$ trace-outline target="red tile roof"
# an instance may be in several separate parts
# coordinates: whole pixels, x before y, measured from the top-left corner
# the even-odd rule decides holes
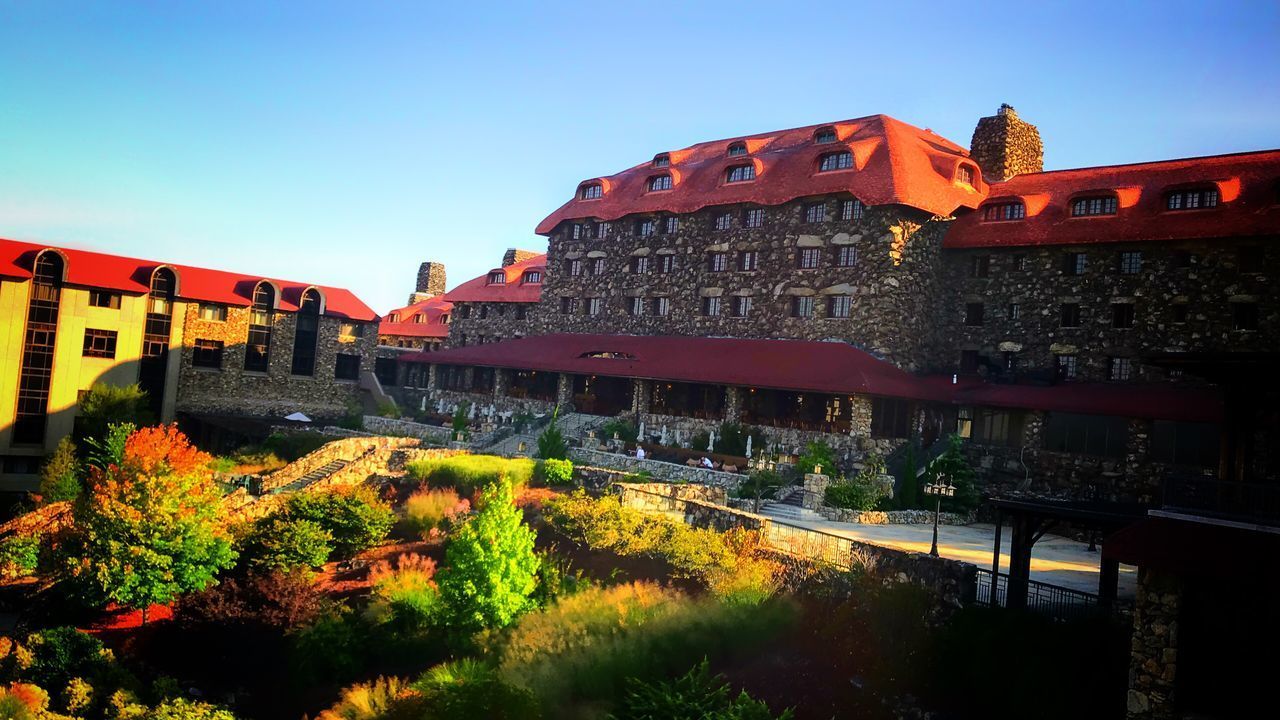
[[[450,325],[441,321],[442,316],[449,315],[453,304],[438,296],[404,307],[389,311],[381,320],[378,332],[380,336],[422,337],[431,338],[447,338]],[[399,322],[390,322],[392,316],[398,316]],[[421,316],[423,321],[417,322],[413,321],[416,316]]]
[[[406,354],[400,361],[510,368],[838,394],[864,394],[986,407],[1000,407],[1186,421],[1216,421],[1222,417],[1221,399],[1216,392],[1159,385],[1130,385],[1075,383],[1051,386],[997,384],[967,377],[952,385],[950,376],[917,377],[848,344],[832,342],[691,337],[576,334],[554,334],[427,353]],[[599,353],[617,353],[622,357],[591,357]]]
[[[684,149],[669,152],[670,167],[654,168],[651,160],[612,176],[585,181],[602,183],[603,197],[586,201],[576,196],[541,222],[535,232],[549,235],[561,221],[584,218],[615,220],[629,214],[658,212],[689,213],[708,206],[743,203],[778,205],[801,197],[848,191],[868,205],[903,204],[946,217],[961,207],[975,208],[985,195],[986,185],[965,149],[934,133],[883,115],[874,116],[697,144]],[[847,170],[817,173],[820,155],[841,150],[851,151],[854,166]],[[727,167],[747,163],[755,164],[755,181],[725,184]],[[647,192],[649,177],[670,172],[674,187],[669,191]],[[962,161],[973,167],[977,189],[953,180]],[[837,142],[820,144],[813,142],[816,129],[834,128]],[[726,148],[734,141],[745,141],[749,154],[729,158]]]
[[[541,272],[543,283],[546,279],[546,254],[541,254],[507,266],[495,268],[485,274],[463,283],[445,294],[444,298],[451,302],[490,302],[535,303],[540,299],[542,283],[522,283],[524,272],[532,270]],[[505,283],[492,284],[489,281],[489,274],[503,272]]]
[[[276,285],[280,293],[279,310],[295,312],[306,288],[317,287],[325,298],[325,315],[360,321],[374,321],[378,316],[349,290],[162,262],[137,259],[89,251],[16,241],[0,238],[0,277],[30,279],[36,255],[43,249],[56,249],[66,258],[66,282],[74,286],[98,288],[132,294],[145,294],[149,291],[151,275],[160,266],[172,268],[178,277],[178,298],[247,307],[252,304],[253,290],[259,281],[267,280]]]
[[[1008,221],[983,221],[981,210],[958,218],[946,234],[944,248],[1056,245],[1270,235],[1280,232],[1280,205],[1277,198],[1280,175],[1280,150],[1255,152],[1124,165],[1054,171],[1021,175],[990,186],[988,203],[1016,200],[1025,203],[1026,219]],[[1197,185],[1218,188],[1219,206],[1211,209],[1171,211],[1164,209],[1167,191]],[[1070,204],[1075,197],[1114,193],[1119,208],[1115,215],[1070,217]]]

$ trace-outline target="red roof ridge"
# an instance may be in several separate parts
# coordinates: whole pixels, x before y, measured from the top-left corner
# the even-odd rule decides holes
[[[1039,172],[1021,173],[1003,181],[991,182],[993,198],[996,188],[1019,179],[1036,177],[1053,174],[1128,168],[1149,167],[1176,163],[1233,158],[1255,155],[1280,154],[1280,148],[1260,150],[1246,151],[1208,155],[1190,156],[1150,161],[1143,161],[1106,165],[1097,165],[1045,170]]]

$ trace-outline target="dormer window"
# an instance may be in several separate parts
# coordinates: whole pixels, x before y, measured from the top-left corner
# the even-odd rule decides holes
[[[590,183],[581,186],[579,195],[581,199],[587,200],[592,199],[598,199],[602,197],[603,193],[602,183]]]
[[[755,169],[754,165],[747,164],[745,165],[738,165],[728,168],[726,176],[726,182],[730,183],[745,182],[755,180]]]
[[[1173,192],[1166,195],[1166,210],[1192,210],[1212,208],[1218,205],[1219,196],[1217,188],[1199,188]]]
[[[388,318],[389,323],[400,323],[400,315],[397,313],[391,313]]]
[[[1116,214],[1118,203],[1116,197],[1108,195],[1077,198],[1071,202],[1071,217],[1084,217]]]
[[[852,153],[848,151],[829,153],[820,156],[819,168],[819,172],[826,172],[851,168],[853,165]]]
[[[534,284],[541,283],[542,279],[542,272],[532,270],[524,273],[522,280],[522,284]]]
[[[837,139],[837,135],[834,129],[829,127],[825,127],[817,130],[814,136],[814,142],[817,144],[835,143]]]
[[[499,271],[489,272],[487,285],[500,285],[506,283],[506,277],[504,272]]]
[[[729,145],[727,153],[730,157],[746,155],[748,151],[745,143],[741,142],[734,142]]]
[[[984,221],[1005,221],[1020,220],[1025,218],[1025,205],[1020,202],[1007,202],[1003,203],[995,203],[984,206],[983,217]]]
[[[415,324],[423,324],[427,322],[427,317],[423,314],[420,313],[413,316],[412,321]]]
[[[973,186],[974,176],[974,170],[972,166],[962,164],[957,167],[955,178],[956,182],[962,183],[968,185]]]
[[[654,157],[652,164],[653,167],[658,168],[669,167],[670,163],[670,158],[668,153],[660,153]]]
[[[648,183],[648,189],[650,192],[670,190],[673,187],[672,176],[668,174],[663,174],[650,177]]]
[[[439,316],[438,323],[445,325],[449,324],[450,320],[450,314],[443,314]]]

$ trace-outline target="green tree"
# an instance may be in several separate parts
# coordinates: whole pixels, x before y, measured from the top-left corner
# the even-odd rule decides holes
[[[770,470],[758,470],[750,475],[737,489],[735,495],[740,498],[753,499],[753,512],[759,512],[763,497],[771,496],[776,489],[785,485],[785,481],[777,472]]]
[[[461,434],[465,434],[469,427],[468,413],[469,405],[466,401],[462,401],[458,405],[453,415],[451,422],[453,432],[456,438]]]
[[[220,517],[220,495],[208,466],[211,457],[191,446],[184,435],[171,425],[136,430],[127,440],[120,463],[92,470],[86,490],[73,505],[73,529],[64,547],[66,568],[94,603],[114,602],[142,610],[144,624],[149,606],[169,602],[182,593],[203,589],[212,583],[217,572],[233,565],[236,554]]]
[[[68,437],[64,437],[57,446],[54,452],[46,461],[41,470],[41,477],[38,491],[43,504],[72,500],[79,495],[82,488],[79,477],[80,469],[76,454],[76,444]]]
[[[534,532],[522,522],[521,512],[514,506],[511,484],[504,479],[484,489],[480,499],[478,513],[451,536],[446,547],[445,569],[438,574],[441,595],[453,626],[464,632],[507,625],[533,605],[530,597],[536,588],[539,561],[534,551]]]
[[[137,384],[118,386],[102,383],[94,383],[79,402],[78,431],[81,437],[104,438],[111,425],[128,423],[137,426],[144,426],[155,422],[147,403],[148,394]]]
[[[538,439],[538,457],[542,459],[554,459],[561,460],[568,459],[568,445],[563,435],[556,425],[559,408],[557,407],[553,413],[551,421],[548,426],[540,435]]]
[[[270,570],[278,569],[287,571],[299,568],[318,568],[327,561],[333,549],[331,533],[318,523],[302,518],[288,518],[277,514],[257,521],[245,548],[245,553],[249,558],[249,564],[255,568]]]
[[[104,469],[113,464],[121,464],[127,440],[138,427],[131,423],[109,424],[104,436],[89,436],[85,438],[85,442],[91,449],[87,462],[88,466]]]
[[[943,499],[941,505],[944,510],[961,513],[970,512],[981,503],[981,496],[975,484],[976,474],[963,454],[963,439],[958,435],[953,434],[948,439],[948,449],[927,467],[924,477],[924,482],[949,482],[956,487],[954,496]]]
[[[796,468],[799,473],[805,474],[814,472],[815,466],[821,466],[823,475],[835,476],[837,469],[836,460],[834,451],[827,443],[820,441],[812,441],[806,446],[805,450],[798,459]]]
[[[298,493],[291,497],[286,508],[286,515],[291,519],[309,520],[331,534],[334,553],[341,558],[349,558],[378,543],[388,534],[396,519],[393,510],[369,488],[359,487],[348,489]]]
[[[706,658],[686,674],[673,680],[660,680],[649,682],[635,678],[630,679],[627,694],[622,698],[620,711],[615,715],[610,715],[608,720],[648,720],[654,718],[663,718],[669,720],[775,720],[775,716],[764,702],[753,699],[744,691],[734,697],[723,676],[711,674]],[[776,720],[791,720],[794,716],[793,711],[787,708]]]

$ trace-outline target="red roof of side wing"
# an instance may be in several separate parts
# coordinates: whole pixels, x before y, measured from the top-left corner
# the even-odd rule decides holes
[[[0,238],[0,277],[27,279],[31,277],[35,259],[41,250],[51,249],[59,252],[66,260],[66,283],[75,286],[98,288],[132,294],[146,294],[149,290],[152,273],[161,266],[173,269],[178,279],[177,296],[182,299],[240,306],[251,306],[253,290],[259,281],[267,280],[279,290],[279,310],[296,312],[304,290],[316,287],[324,297],[325,315],[360,321],[374,321],[378,316],[349,290],[183,265],[17,241]]]
[[[442,297],[433,297],[415,304],[389,311],[382,319],[379,326],[379,335],[414,337],[447,338],[450,326],[443,320],[451,311],[453,305]],[[397,322],[390,321],[391,317],[399,317]],[[420,321],[414,319],[421,316]]]
[[[545,279],[546,253],[503,267],[495,268],[485,274],[467,281],[445,293],[444,298],[451,302],[490,302],[537,303],[540,299],[542,283]],[[526,271],[536,271],[541,275],[538,282],[522,282]],[[489,283],[489,275],[499,272],[503,273],[505,282],[501,283]]]
[[[669,152],[669,167],[654,167],[651,160],[614,175],[586,181],[601,183],[603,192],[599,199],[572,199],[537,225],[536,233],[549,235],[561,221],[584,218],[615,220],[629,214],[659,212],[688,213],[710,206],[743,203],[777,205],[805,196],[849,192],[868,205],[901,204],[946,217],[961,207],[975,208],[983,199],[987,186],[965,149],[928,130],[924,130],[881,114],[868,117],[696,144],[684,149]],[[845,149],[852,154],[853,168],[818,173],[820,156]],[[755,181],[725,183],[728,167],[744,164],[755,165]],[[672,175],[672,190],[648,192],[648,178],[665,173]],[[977,187],[955,181],[957,169],[962,162],[971,167]],[[815,131],[830,127],[836,134],[835,142],[815,143]],[[730,142],[744,142],[748,153],[730,157],[727,152]]]
[[[1272,235],[1280,232],[1280,206],[1277,183],[1280,179],[1280,149],[1246,153],[1025,174],[991,185],[987,203],[994,204],[1018,200],[1025,205],[1025,219],[987,222],[980,211],[956,219],[943,241],[946,248],[1058,245]],[[1166,210],[1166,196],[1170,191],[1203,187],[1218,189],[1217,207],[1192,210]],[[1079,217],[1071,217],[1072,201],[1084,196],[1113,195],[1117,201],[1116,214]]]

